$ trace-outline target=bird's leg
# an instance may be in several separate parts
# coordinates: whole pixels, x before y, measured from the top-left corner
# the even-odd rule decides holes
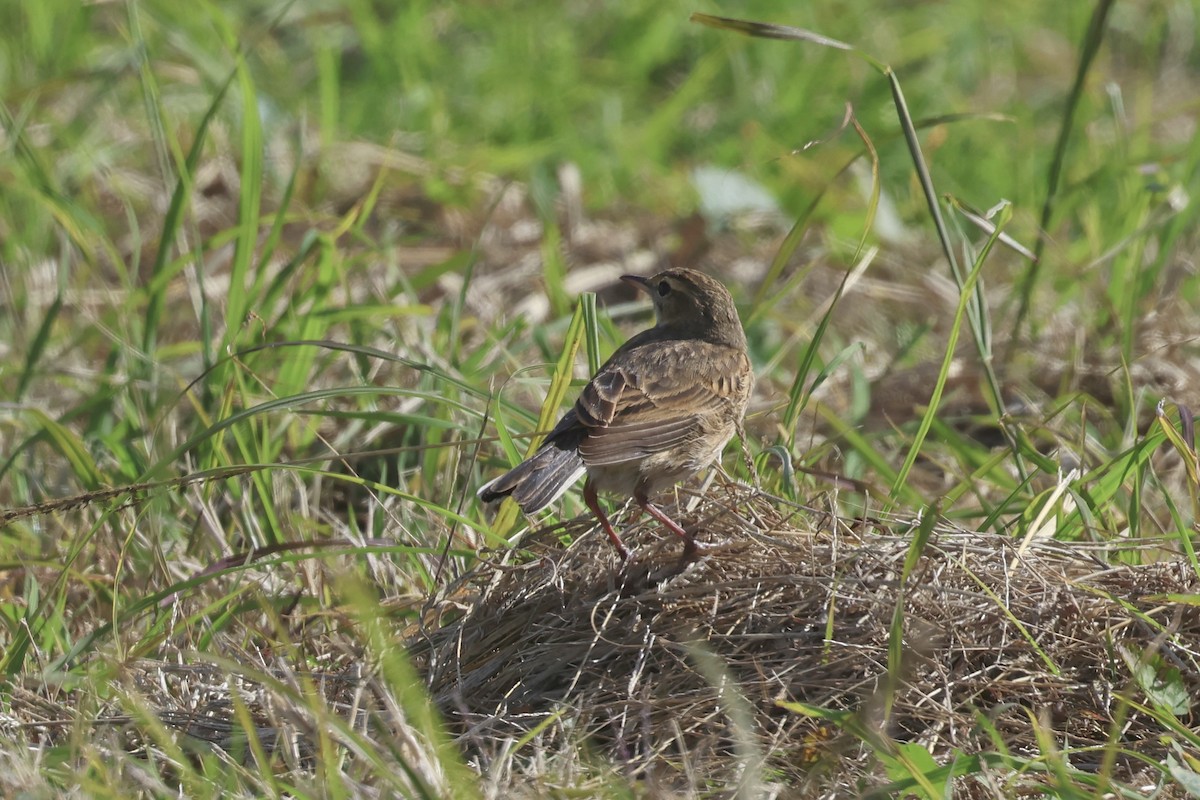
[[[613,528],[608,518],[600,507],[593,480],[589,477],[585,482],[583,494],[585,502],[598,519],[604,531],[618,552],[623,562],[629,560],[631,552],[623,542]]]
[[[685,544],[684,557],[693,555],[700,551],[701,547],[695,540],[693,536],[664,512],[650,501],[644,492],[639,490],[634,493],[634,499],[638,505],[667,528],[684,540]]]

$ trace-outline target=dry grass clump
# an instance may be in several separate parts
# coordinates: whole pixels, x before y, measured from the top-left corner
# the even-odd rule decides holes
[[[944,766],[956,754],[1005,751],[1019,759],[1038,759],[1052,743],[1082,775],[1111,768],[1114,780],[1159,782],[1151,765],[1166,755],[1162,724],[1137,705],[1152,706],[1146,686],[1164,687],[1168,671],[1184,699],[1200,695],[1200,607],[1169,602],[1168,595],[1198,592],[1196,573],[1183,561],[1169,558],[1141,566],[1113,566],[1090,546],[1037,540],[1025,549],[1007,537],[938,525],[907,583],[899,581],[917,523],[839,520],[806,514],[797,528],[783,503],[739,488],[681,514],[712,548],[693,563],[679,563],[680,544],[643,521],[629,535],[638,546],[635,565],[622,570],[603,537],[587,534],[565,550],[546,532],[530,544],[533,561],[483,566],[471,577],[479,595],[459,618],[414,640],[413,647],[437,702],[488,771],[511,770],[547,783],[546,752],[577,752],[580,739],[656,793],[755,783],[789,787],[783,794],[843,796],[887,783],[886,771],[871,753],[919,742]],[[1011,796],[1014,784],[1040,781],[1038,767],[1019,778],[1011,768],[982,766],[969,779],[972,794]],[[902,658],[889,669],[889,646],[897,602],[903,612]],[[782,700],[846,713],[840,724],[779,705]],[[536,728],[532,746],[513,755],[511,743]]]

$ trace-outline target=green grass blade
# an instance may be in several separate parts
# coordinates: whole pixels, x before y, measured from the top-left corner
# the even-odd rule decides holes
[[[1107,25],[1107,18],[1114,4],[1113,0],[1096,0],[1080,52],[1073,83],[1063,110],[1058,136],[1047,172],[1046,196],[1043,202],[1039,222],[1039,235],[1034,247],[1034,257],[1017,282],[1015,291],[1019,304],[1013,328],[1012,342],[1020,342],[1021,330],[1031,307],[1033,292],[1039,280],[1046,238],[1058,198],[1068,148],[1074,125],[1074,119],[1083,96],[1089,71],[1103,41]],[[1012,355],[1014,349],[1010,348],[1008,356]]]
[[[946,351],[928,404],[901,468],[897,472],[884,508],[892,508],[898,499],[901,486],[905,484],[939,408],[942,396],[956,353],[957,343],[969,303],[974,299],[973,290],[986,259],[1004,226],[1005,219],[998,223],[995,232],[980,253],[962,288],[946,346]]]
[[[585,324],[587,302],[581,299],[577,304],[564,340],[563,349],[553,372],[545,401],[542,405],[538,420],[537,431],[548,432],[561,415],[561,407],[571,385],[574,373],[576,356],[585,339],[587,328]],[[518,512],[516,504],[506,499],[492,524],[492,529],[497,535],[506,536],[515,523]],[[524,457],[532,455],[542,443],[545,434],[539,434],[531,439]]]

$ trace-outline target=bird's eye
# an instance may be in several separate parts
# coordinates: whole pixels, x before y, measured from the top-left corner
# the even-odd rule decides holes
[[[671,290],[671,286],[668,282],[664,280],[659,283],[658,288],[658,292],[660,297],[664,297],[669,294]]]

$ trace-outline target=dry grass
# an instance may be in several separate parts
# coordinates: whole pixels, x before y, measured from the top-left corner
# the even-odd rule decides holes
[[[1144,701],[1130,678],[1130,666],[1140,660],[1176,667],[1190,697],[1200,691],[1200,609],[1163,600],[1165,595],[1197,591],[1197,576],[1185,562],[1171,558],[1142,567],[1113,567],[1092,547],[1037,540],[1021,554],[1012,539],[938,526],[907,586],[898,581],[911,540],[902,521],[840,520],[792,511],[776,501],[743,490],[729,490],[688,515],[712,549],[691,564],[678,563],[679,544],[643,527],[636,564],[620,570],[601,536],[586,536],[564,551],[547,535],[529,546],[537,557],[526,563],[482,567],[470,579],[477,592],[464,615],[413,642],[436,701],[489,770],[501,756],[543,781],[541,760],[503,747],[560,713],[536,738],[536,749],[563,752],[584,738],[625,771],[659,789],[681,792],[700,785],[738,785],[756,752],[763,758],[757,779],[803,790],[802,796],[844,796],[885,780],[870,748],[821,721],[780,707],[784,700],[854,713],[877,741],[920,742],[940,761],[990,748],[989,726],[1013,756],[1036,759],[1044,751],[1031,718],[1055,732],[1075,768],[1096,772],[1115,725],[1119,752],[1113,777],[1130,782],[1165,753],[1160,722],[1122,704],[1127,691]],[[889,627],[897,601],[904,608],[903,665],[889,673]],[[974,775],[972,793],[996,794],[1014,776],[997,773],[995,786],[985,789]],[[750,708],[750,730],[738,730],[740,704]]]

